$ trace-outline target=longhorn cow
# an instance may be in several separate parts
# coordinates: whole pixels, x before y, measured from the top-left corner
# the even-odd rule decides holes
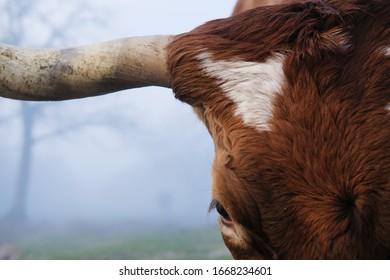
[[[126,89],[153,85],[172,88],[176,98],[192,106],[209,131],[215,143],[215,156],[212,172],[212,186],[213,200],[211,204],[220,214],[220,227],[224,241],[234,258],[247,259],[263,258],[276,259],[390,259],[390,6],[388,0],[320,0],[318,1],[261,7],[242,12],[248,8],[237,8],[234,16],[209,22],[189,32],[175,36],[159,36],[130,38],[70,49],[28,49],[4,45],[0,45],[0,96],[23,100],[59,100],[89,97]]]

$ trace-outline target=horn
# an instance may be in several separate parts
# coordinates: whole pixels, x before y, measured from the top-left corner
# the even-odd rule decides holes
[[[126,89],[150,86],[170,87],[170,75],[166,64],[167,59],[166,48],[173,36],[150,36],[148,37],[139,37],[127,38],[74,48],[64,49],[41,49],[23,48],[0,44],[0,96],[13,99],[24,100],[64,100],[81,98],[100,95]]]

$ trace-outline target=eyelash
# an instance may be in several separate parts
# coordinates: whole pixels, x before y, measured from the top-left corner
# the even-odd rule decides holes
[[[214,210],[212,209],[216,209],[216,210],[220,216],[226,219],[230,219],[230,217],[228,213],[225,209],[218,201],[214,200],[213,199],[210,205],[209,210],[210,211]]]

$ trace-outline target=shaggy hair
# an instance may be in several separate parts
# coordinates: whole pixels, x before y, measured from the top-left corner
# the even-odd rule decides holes
[[[250,237],[249,250],[236,249],[225,240],[234,257],[241,258],[261,257],[279,259],[390,259],[390,253],[390,39],[390,6],[388,0],[331,0],[262,7],[247,11],[232,17],[209,22],[188,33],[177,36],[168,48],[168,59],[176,98],[191,105],[209,130],[215,143],[216,151],[213,169],[214,191],[233,220],[243,226]],[[222,91],[223,81],[207,74],[198,59],[206,49],[214,61],[244,61],[261,63],[277,53],[284,56],[283,69],[285,80],[281,91],[272,105],[273,112],[269,131],[260,131],[248,126],[234,112],[237,105]]]

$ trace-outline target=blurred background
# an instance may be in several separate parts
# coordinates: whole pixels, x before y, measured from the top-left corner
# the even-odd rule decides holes
[[[0,99],[0,258],[49,259],[87,258],[92,259],[159,258],[230,258],[217,231],[216,213],[208,213],[208,206],[211,198],[210,173],[213,156],[213,143],[207,131],[193,113],[191,107],[174,99],[172,90],[150,87],[76,101],[35,103]],[[123,37],[160,34],[176,34],[186,32],[209,20],[229,16],[236,0],[152,0],[64,0],[0,0],[0,42],[28,47],[70,47]]]

